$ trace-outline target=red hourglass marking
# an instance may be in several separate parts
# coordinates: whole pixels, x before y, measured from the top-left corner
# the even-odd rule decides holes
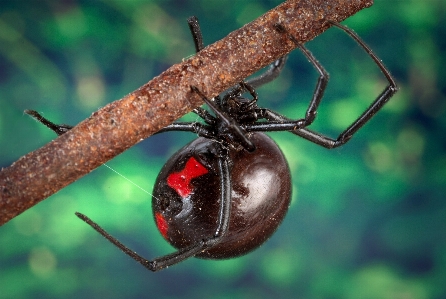
[[[156,226],[157,224],[158,229],[164,238],[167,239],[168,224],[164,217],[163,217],[161,213],[156,213],[155,216],[156,222]]]
[[[186,163],[184,169],[178,172],[173,173],[168,176],[167,181],[168,186],[172,188],[183,198],[189,195],[192,191],[192,187],[190,183],[192,179],[208,173],[207,169],[192,156]]]

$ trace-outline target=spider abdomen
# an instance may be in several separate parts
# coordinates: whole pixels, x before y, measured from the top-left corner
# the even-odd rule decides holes
[[[197,257],[217,259],[229,258],[245,254],[261,245],[273,234],[283,219],[288,209],[291,196],[291,179],[289,167],[281,151],[272,139],[262,133],[253,133],[250,138],[257,148],[253,154],[243,150],[229,149],[229,157],[232,162],[230,170],[231,192],[231,211],[228,230],[220,243],[200,253]],[[181,149],[169,159],[159,174],[154,187],[152,206],[155,219],[159,230],[166,240],[179,249],[195,244],[200,241],[212,237],[216,231],[221,198],[221,190],[215,150],[216,141],[204,138],[198,138]]]

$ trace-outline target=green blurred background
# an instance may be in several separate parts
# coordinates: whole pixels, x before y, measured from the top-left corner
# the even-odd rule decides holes
[[[132,260],[75,217],[75,210],[85,213],[124,243],[149,259],[173,251],[156,230],[151,214],[150,196],[105,167],[101,167],[11,221],[0,228],[0,298],[341,298],[446,298],[446,136],[445,98],[446,2],[441,0],[415,1],[376,0],[374,5],[345,21],[371,46],[392,72],[401,89],[391,102],[344,147],[329,151],[286,133],[271,133],[288,158],[293,176],[293,199],[288,215],[275,235],[259,249],[243,257],[225,261],[191,259],[158,273],[151,273]],[[101,107],[131,92],[173,64],[195,53],[185,18],[195,14],[200,20],[206,45],[214,42],[277,5],[282,1],[126,1],[122,0],[98,1],[2,1],[0,7],[0,166],[6,167],[23,155],[54,139],[54,134],[22,113],[26,109],[36,109],[54,122],[76,124]],[[330,73],[331,79],[313,129],[334,136],[349,124],[385,87],[385,79],[367,55],[341,31],[333,28],[306,44]],[[282,75],[274,82],[259,89],[260,104],[296,118],[303,116],[317,79],[317,73],[299,51],[293,51]],[[150,192],[157,173],[169,156],[193,138],[193,134],[172,132],[149,138],[107,164]]]

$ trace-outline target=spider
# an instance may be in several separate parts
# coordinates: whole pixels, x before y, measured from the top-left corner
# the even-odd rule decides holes
[[[220,259],[237,257],[257,248],[271,236],[283,220],[290,204],[291,192],[291,176],[287,161],[276,143],[262,132],[288,131],[318,145],[331,149],[345,144],[397,91],[397,86],[389,71],[372,51],[351,29],[332,21],[327,22],[343,30],[357,42],[375,62],[388,81],[388,85],[367,109],[335,139],[307,129],[314,120],[328,81],[328,74],[307,48],[301,44],[280,24],[274,25],[275,30],[289,39],[301,50],[319,74],[316,86],[305,116],[294,121],[266,108],[260,108],[257,104],[258,98],[255,88],[272,81],[279,75],[286,61],[286,56],[277,60],[262,75],[239,83],[223,96],[209,99],[195,86],[191,86],[192,91],[198,94],[209,107],[214,114],[200,107],[193,110],[204,122],[178,122],[163,128],[159,133],[170,131],[186,131],[196,133],[198,137],[173,155],[162,168],[155,182],[152,201],[152,210],[157,227],[163,237],[178,250],[172,253],[149,261],[124,245],[86,216],[78,212],[75,214],[124,252],[151,271],[157,271],[185,260],[190,257]],[[188,22],[197,52],[203,48],[202,34],[196,17],[189,17]],[[27,109],[28,113],[60,135],[72,128],[67,125],[56,125],[35,112]],[[246,92],[250,94],[250,99],[242,96]]]

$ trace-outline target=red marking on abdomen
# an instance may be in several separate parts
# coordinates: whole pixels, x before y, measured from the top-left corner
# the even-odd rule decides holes
[[[184,169],[179,172],[173,173],[168,176],[167,181],[168,186],[172,188],[183,198],[189,195],[192,191],[192,186],[189,184],[192,179],[208,173],[207,169],[192,156],[186,163]]]
[[[156,226],[157,224],[158,229],[164,238],[167,239],[168,225],[167,221],[165,219],[160,213],[156,213],[155,216],[156,222]]]

